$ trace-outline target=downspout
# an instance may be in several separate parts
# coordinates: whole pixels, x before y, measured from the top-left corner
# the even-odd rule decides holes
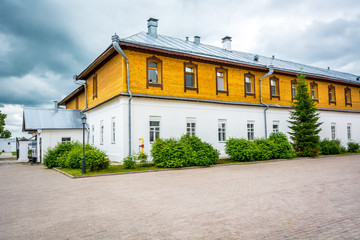
[[[112,43],[115,50],[121,55],[125,58],[126,62],[127,81],[127,91],[130,97],[129,99],[128,118],[128,122],[129,134],[128,138],[129,142],[129,155],[131,155],[131,108],[132,94],[130,90],[129,70],[129,62],[127,57],[121,48],[119,44],[120,38],[119,40],[119,36],[115,34],[115,35],[112,36]]]
[[[269,68],[269,72],[265,74],[265,75],[260,78],[260,97],[261,103],[260,101],[261,105],[262,105],[266,107],[264,110],[264,117],[265,133],[265,138],[267,138],[267,123],[266,112],[270,107],[270,106],[264,103],[263,104],[262,87],[262,79],[266,77],[271,75],[274,71],[273,65],[271,64],[267,67]]]
[[[80,85],[84,86],[85,100],[85,107],[84,109],[79,112],[82,113],[88,108],[87,98],[87,95],[86,80],[83,80],[77,79],[77,75],[74,75],[73,78],[74,79],[74,83]],[[85,126],[87,130],[88,134],[87,135],[87,143],[89,143],[90,131],[90,129],[87,123]],[[83,82],[78,82],[78,81],[82,81]]]

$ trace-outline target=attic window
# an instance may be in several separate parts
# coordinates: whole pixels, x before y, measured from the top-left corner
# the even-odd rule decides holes
[[[147,88],[149,88],[149,86],[156,87],[161,87],[161,89],[163,89],[162,74],[162,60],[154,56],[152,57],[147,58]]]
[[[259,58],[259,56],[257,55],[254,56],[254,61],[258,62]]]

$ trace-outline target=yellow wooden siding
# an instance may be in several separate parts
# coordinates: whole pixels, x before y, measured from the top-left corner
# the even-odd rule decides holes
[[[204,99],[226,101],[260,103],[260,78],[268,72],[242,69],[224,66],[223,67],[228,70],[228,84],[229,96],[225,93],[220,93],[216,94],[216,74],[215,69],[221,65],[192,61],[194,63],[198,65],[198,82],[199,92],[192,90],[188,90],[184,93],[184,62],[190,62],[182,59],[168,57],[134,51],[132,50],[124,50],[129,59],[130,77],[130,86],[133,93],[147,94],[165,96],[184,97]],[[126,73],[125,59],[117,54],[92,74],[87,80],[87,90],[88,108],[95,106],[117,95],[122,92],[127,92]],[[345,109],[350,110],[360,110],[360,87],[351,86],[344,84],[332,83],[324,81],[315,81],[318,85],[318,89],[319,103],[316,105],[321,108]],[[292,96],[291,93],[291,82],[295,77],[276,73],[263,79],[263,102],[267,104],[286,105],[291,105]],[[163,88],[151,86],[147,89],[146,70],[146,58],[154,56],[162,60]],[[255,91],[256,97],[247,95],[245,98],[244,74],[251,72],[255,77]],[[269,78],[273,76],[279,78],[280,95],[280,99],[274,98],[270,99],[270,82]],[[336,105],[333,104],[329,105],[328,96],[328,87],[331,83],[336,88]],[[347,87],[351,88],[352,106],[345,106],[345,96],[344,89]],[[95,72],[97,74],[98,90],[97,97],[93,99],[93,77]],[[79,108],[83,109],[85,105],[84,93],[81,93],[79,101]],[[75,97],[65,104],[67,108],[75,108]],[[308,80],[310,90],[310,82],[314,82],[313,78]]]
[[[125,52],[129,59],[130,65],[130,79],[131,91],[135,93],[172,96],[205,99],[227,101],[243,102],[260,103],[260,79],[266,72],[227,67],[223,66],[224,68],[228,69],[228,76],[229,96],[224,93],[220,93],[216,96],[216,87],[215,68],[221,66],[213,64],[192,61],[198,65],[198,77],[199,93],[193,90],[188,90],[184,93],[184,64],[185,60],[144,53],[126,50]],[[327,82],[323,81],[315,81],[318,85],[319,104],[316,106],[325,108],[360,110],[359,87],[351,87],[347,85]],[[263,79],[263,102],[269,104],[290,105],[292,100],[291,89],[291,80],[297,79],[295,77],[281,74],[274,74]],[[162,60],[163,76],[163,90],[159,87],[150,86],[146,89],[146,58],[154,56]],[[244,82],[244,74],[249,72],[255,75],[255,89],[256,97],[250,96],[245,97]],[[280,99],[274,98],[270,99],[270,76],[275,76],[279,78],[280,94]],[[336,89],[336,105],[333,104],[329,105],[328,98],[328,87],[331,83]],[[352,99],[352,106],[345,106],[344,90],[347,86],[351,89]],[[308,79],[309,84],[314,80]],[[126,91],[126,84],[124,84],[124,91]]]
[[[124,91],[123,71],[124,67],[124,60],[120,55],[116,55],[93,73],[89,77],[86,82],[87,86],[87,90],[88,108],[90,108],[106,100],[119,94]],[[93,77],[96,72],[97,76],[97,97],[93,98]]]
[[[79,93],[81,94],[76,95],[70,99],[70,100],[66,102],[65,107],[66,105],[66,109],[77,109],[76,107],[76,98],[78,98],[79,104],[79,108],[78,108],[79,110],[83,110],[84,109],[86,105],[85,100],[85,93],[83,92]]]

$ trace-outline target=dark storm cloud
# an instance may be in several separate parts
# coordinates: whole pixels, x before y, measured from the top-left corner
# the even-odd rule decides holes
[[[60,98],[64,93],[72,90],[73,86],[71,79],[72,74],[78,70],[84,61],[79,54],[73,54],[82,47],[75,42],[70,37],[61,21],[60,17],[67,17],[60,15],[54,11],[55,6],[51,7],[42,2],[36,1],[3,1],[0,10],[0,38],[5,46],[0,47],[1,60],[0,69],[0,103],[9,103],[29,105],[38,105],[50,100]],[[54,88],[58,89],[52,94]]]
[[[302,29],[298,28],[289,29],[283,28],[284,31],[268,31],[263,28],[263,35],[264,39],[262,49],[271,49],[272,53],[284,57],[289,60],[297,59],[303,63],[315,65],[321,67],[331,66],[338,70],[351,72],[355,74],[360,74],[359,68],[354,66],[360,63],[359,54],[360,56],[360,48],[358,47],[360,40],[360,14],[356,19],[350,20],[342,19],[338,19],[330,21],[315,21]]]

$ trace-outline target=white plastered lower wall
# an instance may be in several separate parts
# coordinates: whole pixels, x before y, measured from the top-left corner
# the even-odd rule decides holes
[[[78,141],[82,143],[83,139],[83,134],[82,129],[53,129],[51,130],[38,130],[37,133],[37,154],[38,158],[37,161],[40,162],[40,150],[41,152],[41,162],[43,162],[43,158],[46,153],[47,153],[48,149],[55,147],[57,144],[61,142],[63,137],[66,138],[71,138],[71,141]]]
[[[132,152],[139,152],[140,138],[144,138],[144,151],[149,154],[151,147],[149,136],[149,123],[150,117],[155,117],[160,118],[160,138],[177,138],[186,133],[186,124],[187,118],[194,118],[196,122],[196,135],[205,141],[210,143],[219,150],[222,156],[226,156],[224,149],[225,144],[218,141],[218,120],[226,120],[226,138],[234,137],[237,138],[247,138],[247,122],[250,121],[254,123],[254,134],[256,138],[265,137],[264,114],[264,107],[230,105],[172,100],[141,98],[135,97],[132,101]],[[90,143],[92,143],[92,135],[94,135],[94,145],[105,151],[112,161],[120,161],[128,155],[128,97],[119,97],[86,112],[90,129]],[[336,138],[340,139],[345,146],[348,141],[347,136],[347,124],[351,123],[352,129],[352,140],[360,143],[360,136],[354,133],[360,132],[360,114],[356,113],[329,111],[320,111],[321,122],[324,122],[320,134],[321,139],[331,137],[331,123],[336,123]],[[289,109],[271,108],[267,112],[267,127],[268,135],[273,131],[272,126],[275,120],[279,125],[279,131],[286,133],[289,132],[287,120],[289,116]],[[115,143],[111,143],[111,119],[115,117],[116,125],[116,139]],[[100,144],[100,125],[102,121],[104,127],[103,144]],[[94,134],[91,130],[94,125]]]

